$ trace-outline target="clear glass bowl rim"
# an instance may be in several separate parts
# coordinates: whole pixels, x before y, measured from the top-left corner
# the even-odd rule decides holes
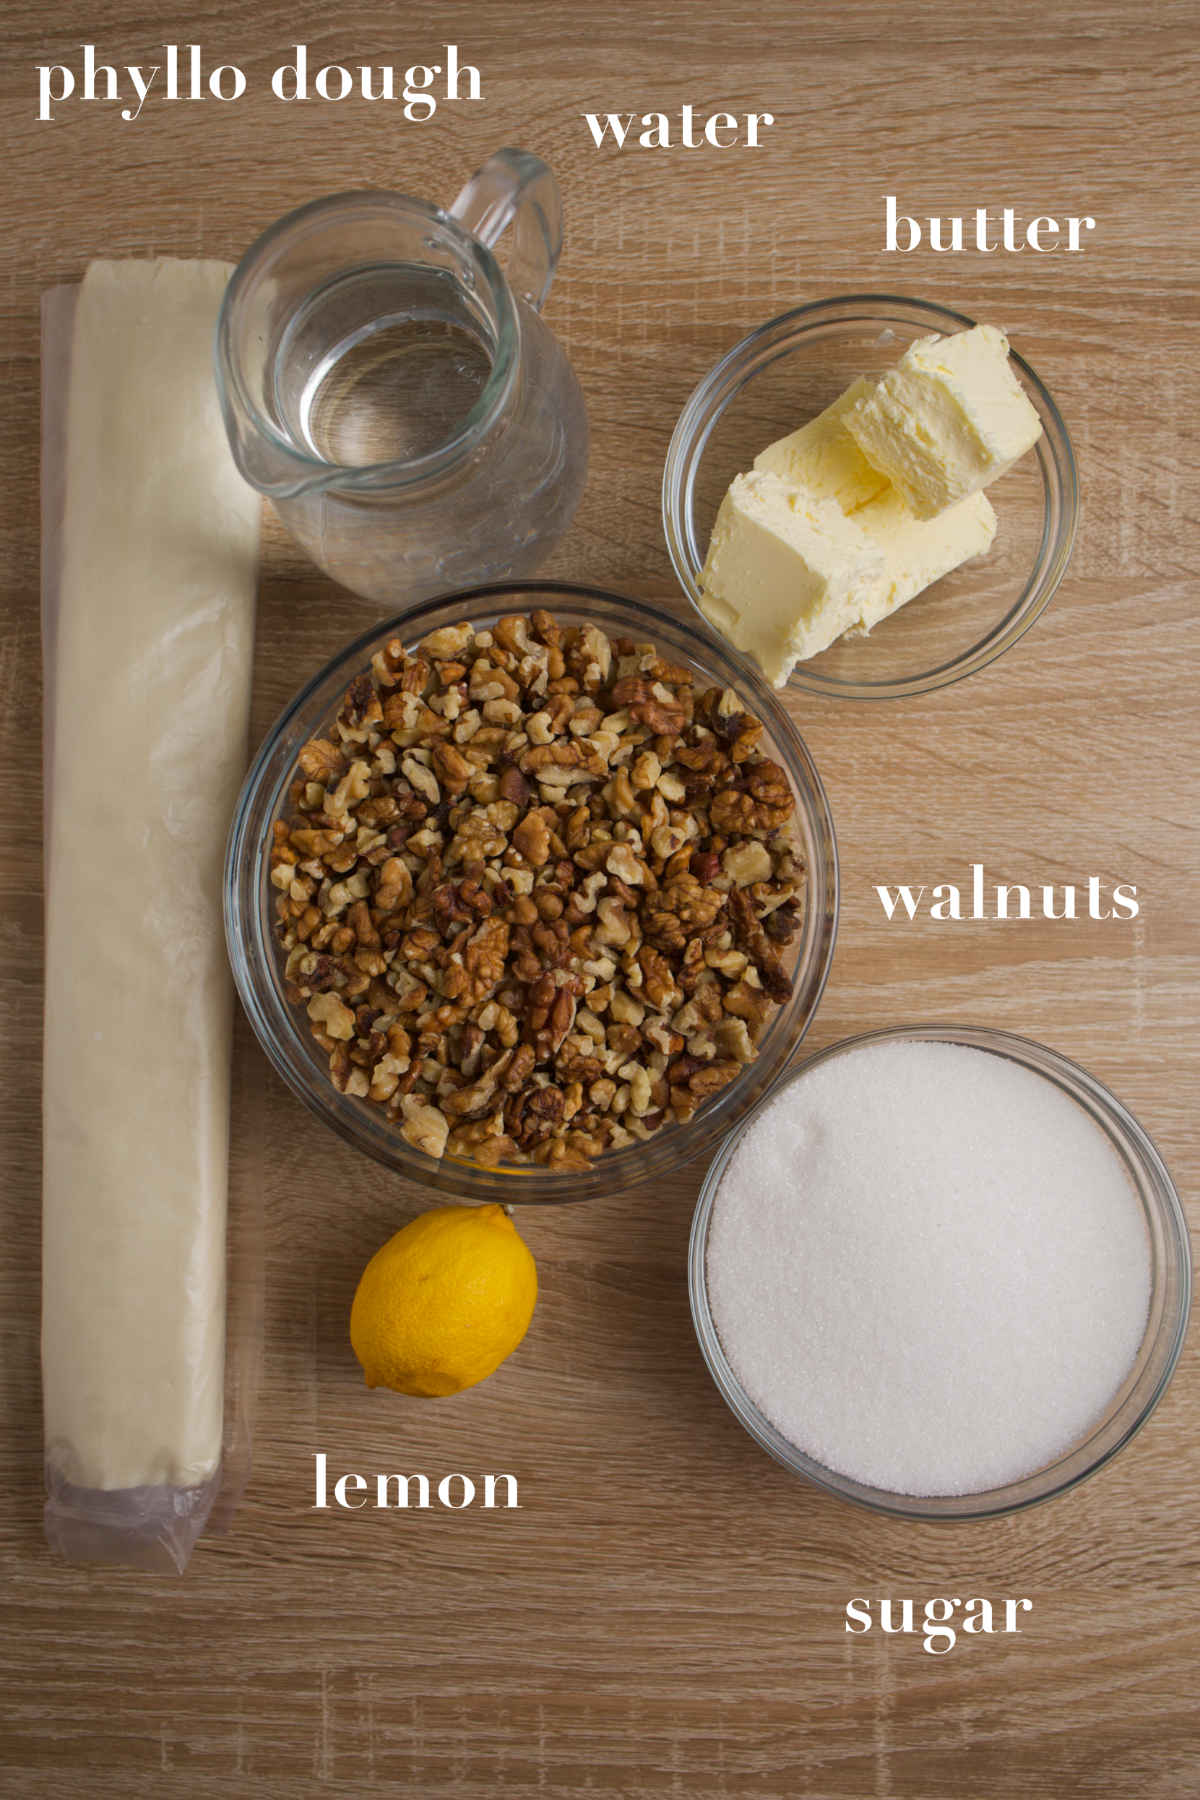
[[[676,422],[664,463],[661,504],[663,529],[670,559],[680,586],[700,617],[698,576],[703,560],[696,546],[692,514],[695,478],[708,438],[725,408],[747,382],[815,329],[838,323],[904,324],[942,333],[970,328],[978,321],[940,304],[887,293],[864,293],[839,296],[798,306],[756,327],[725,353],[693,389]],[[1037,373],[1016,350],[1009,352],[1034,396],[1045,429],[1035,451],[1042,475],[1045,501],[1042,537],[1032,571],[1018,599],[979,642],[961,654],[913,676],[873,681],[836,679],[800,663],[788,685],[828,696],[866,700],[895,699],[934,691],[982,670],[1015,644],[1046,609],[1065,572],[1073,546],[1079,510],[1078,476],[1071,440],[1058,406]]]
[[[1069,1491],[1110,1462],[1147,1422],[1170,1382],[1186,1336],[1191,1298],[1191,1247],[1187,1222],[1175,1185],[1152,1139],[1131,1112],[1097,1078],[1058,1052],[1029,1038],[992,1028],[947,1024],[922,1024],[879,1029],[845,1038],[796,1064],[725,1140],[706,1175],[693,1217],[688,1252],[688,1282],[693,1322],[701,1353],[718,1390],[741,1425],[778,1463],[829,1493],[879,1513],[925,1522],[976,1521],[1009,1515]],[[745,1394],[722,1348],[708,1304],[706,1259],[709,1227],[718,1187],[734,1150],[759,1112],[793,1082],[822,1063],[863,1046],[888,1042],[938,1041],[960,1044],[1002,1055],[1053,1081],[1103,1127],[1127,1166],[1145,1210],[1156,1212],[1149,1224],[1154,1270],[1150,1314],[1132,1385],[1125,1383],[1121,1398],[1088,1437],[1055,1462],[1008,1486],[965,1495],[921,1497],[899,1494],[856,1481],[812,1459],[783,1436]]]
[[[815,1015],[832,963],[838,917],[838,861],[833,822],[823,784],[803,739],[770,687],[702,622],[664,612],[653,603],[579,584],[547,579],[497,582],[439,596],[369,628],[340,650],[300,689],[267,732],[242,785],[227,843],[223,883],[226,942],[239,996],[256,1036],[274,1067],[307,1108],[356,1147],[407,1178],[460,1200],[498,1201],[515,1205],[579,1201],[630,1188],[713,1150],[718,1142],[776,1081]],[[596,614],[611,632],[625,630],[677,649],[713,679],[738,689],[761,721],[797,795],[809,860],[804,925],[793,996],[766,1027],[755,1061],[684,1124],[665,1127],[644,1142],[602,1155],[590,1171],[565,1174],[531,1166],[503,1174],[451,1159],[439,1161],[412,1147],[372,1109],[339,1093],[305,1053],[306,1040],[272,973],[277,956],[263,899],[263,875],[271,828],[294,770],[296,750],[329,713],[350,679],[368,666],[373,649],[395,635],[412,644],[437,626],[545,605],[553,611],[556,598],[566,612],[610,608],[620,619]]]

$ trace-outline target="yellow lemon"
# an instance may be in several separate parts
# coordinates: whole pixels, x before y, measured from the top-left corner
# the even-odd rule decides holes
[[[369,1387],[383,1386],[408,1394],[429,1397],[451,1395],[484,1380],[519,1345],[528,1328],[537,1298],[537,1275],[533,1256],[501,1205],[476,1207],[449,1206],[424,1213],[396,1233],[373,1257],[362,1274],[351,1309],[350,1340]]]

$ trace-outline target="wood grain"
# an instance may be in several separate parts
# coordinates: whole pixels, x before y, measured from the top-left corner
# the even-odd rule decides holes
[[[968,1529],[874,1519],[797,1484],[745,1439],[704,1373],[689,1325],[683,1252],[700,1169],[684,1169],[660,1191],[522,1216],[543,1280],[529,1341],[496,1379],[452,1402],[423,1406],[364,1391],[346,1343],[347,1308],[362,1261],[419,1201],[303,1114],[241,1028],[236,1051],[234,1190],[265,1205],[266,1333],[254,1476],[228,1536],[206,1540],[180,1583],[61,1565],[43,1548],[37,1347],[41,928],[37,469],[38,295],[97,255],[237,255],[263,225],[297,202],[347,186],[390,185],[446,202],[492,147],[522,142],[554,164],[568,203],[568,250],[549,313],[583,380],[594,434],[589,492],[551,571],[646,596],[673,592],[658,516],[658,478],[674,417],[694,382],[748,327],[805,298],[892,286],[1004,321],[1054,386],[1081,459],[1083,526],[1069,575],[1044,621],[1004,660],[958,689],[886,706],[790,702],[829,788],[843,859],[841,938],[812,1046],[879,1024],[942,1016],[1011,1028],[1053,1044],[1109,1082],[1155,1136],[1199,1224],[1196,777],[1196,10],[1193,0],[978,9],[883,0],[650,5],[447,4],[436,10],[196,3],[184,21],[110,0],[55,11],[12,0],[0,84],[6,190],[0,298],[6,358],[0,701],[8,795],[0,891],[4,1254],[0,1311],[2,1670],[0,1792],[23,1797],[375,1794],[485,1800],[497,1795],[1043,1800],[1106,1795],[1175,1800],[1198,1792],[1199,1377],[1192,1347],[1154,1421],[1116,1463],[1073,1495],[1022,1517]],[[252,77],[237,105],[153,105],[132,126],[95,104],[37,123],[35,67],[93,41],[110,61],[150,61],[164,38],[199,42]],[[1131,880],[1144,903],[1137,923],[886,924],[874,882],[953,879],[976,859],[998,880]],[[414,127],[361,102],[285,109],[264,95],[267,73],[301,39],[316,60],[418,62],[450,40],[485,71],[485,100]],[[364,616],[274,535],[264,573],[256,664],[255,733]],[[881,255],[883,194],[925,213],[989,205],[1094,215],[1098,227],[1083,257]],[[310,1507],[316,1449],[338,1470],[515,1471],[520,1513],[318,1513]],[[844,1634],[849,1596],[978,1593],[1035,1600],[1024,1635],[964,1642],[938,1660],[912,1639]],[[579,114],[678,105],[777,116],[762,151],[596,152]]]

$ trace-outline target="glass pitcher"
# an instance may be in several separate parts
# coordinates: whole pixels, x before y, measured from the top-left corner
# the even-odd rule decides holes
[[[539,315],[561,251],[563,213],[551,169],[530,153],[504,148],[483,165],[447,212],[417,199],[384,192],[352,192],[315,201],[282,218],[253,244],[231,278],[219,319],[216,350],[218,391],[235,460],[246,479],[271,500],[289,530],[317,564],[355,593],[394,608],[461,586],[531,571],[565,530],[584,488],[588,425],[579,386],[562,349]],[[506,275],[490,249],[511,224],[513,237]]]

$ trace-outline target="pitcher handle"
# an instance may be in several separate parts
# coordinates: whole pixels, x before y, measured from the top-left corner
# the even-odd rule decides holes
[[[489,249],[494,246],[511,223],[514,227],[514,246],[505,272],[515,293],[540,312],[549,291],[563,244],[562,206],[557,181],[550,168],[537,156],[518,148],[502,148],[488,159],[463,188],[448,212]]]

